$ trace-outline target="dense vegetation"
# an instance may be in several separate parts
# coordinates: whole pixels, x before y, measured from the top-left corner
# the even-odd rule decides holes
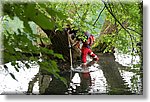
[[[57,60],[65,60],[63,55],[55,52],[51,46],[54,44],[50,41],[53,40],[47,36],[49,35],[42,36],[36,29],[39,28],[45,30],[53,31],[54,33],[58,31],[62,31],[68,23],[75,29],[79,30],[77,34],[81,36],[83,31],[88,31],[93,34],[97,37],[96,42],[93,47],[102,53],[109,53],[113,52],[113,48],[117,48],[121,53],[125,53],[133,55],[138,55],[142,57],[141,42],[142,44],[142,25],[143,27],[142,18],[142,2],[124,3],[120,1],[118,2],[112,2],[114,1],[109,2],[106,0],[101,1],[89,2],[83,2],[85,3],[75,1],[69,2],[50,2],[42,3],[34,2],[30,3],[26,2],[15,3],[11,2],[3,2],[3,22],[2,27],[3,25],[3,30],[4,58],[4,63],[11,62],[15,67],[18,72],[18,67],[16,61],[22,61],[28,67],[29,67],[28,63],[32,62],[37,62],[42,69],[46,70],[52,74],[56,77],[59,77],[62,81],[66,80],[59,76],[58,72],[60,71],[57,65]],[[41,41],[48,45],[45,47],[40,46]],[[42,61],[38,61],[41,57]],[[101,50],[103,46],[104,50]],[[24,61],[29,61],[27,63]]]

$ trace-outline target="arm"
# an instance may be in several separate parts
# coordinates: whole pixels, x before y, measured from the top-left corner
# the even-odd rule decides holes
[[[76,46],[80,41],[78,41],[76,40],[72,45],[72,46]]]

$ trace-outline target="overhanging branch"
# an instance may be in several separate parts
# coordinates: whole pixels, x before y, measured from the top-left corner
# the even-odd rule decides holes
[[[127,29],[133,31],[138,34],[141,35],[141,33],[140,33],[135,30],[131,28],[127,27]]]
[[[102,9],[94,23],[93,26],[95,26],[95,25],[103,11],[104,11],[105,7],[105,4],[103,8],[104,9]]]
[[[134,50],[134,47],[132,46],[134,46],[132,37],[130,33],[121,23],[116,17],[113,13],[114,12],[111,12],[105,1],[102,0],[102,1],[104,4],[107,10],[112,16],[119,24],[129,35],[131,40],[132,48],[132,54]],[[111,7],[110,6],[110,8],[111,8]],[[133,60],[132,59],[132,61],[133,61]],[[131,61],[131,63],[132,63],[132,62]]]
[[[74,6],[77,14],[80,20],[81,19],[82,19],[77,10],[78,10],[78,9],[74,1],[73,2]]]

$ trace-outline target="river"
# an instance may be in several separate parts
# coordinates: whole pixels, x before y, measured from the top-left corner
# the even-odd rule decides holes
[[[34,61],[34,63],[30,65],[30,68],[26,68],[24,64],[19,61],[18,62],[20,67],[18,73],[11,65],[11,63],[7,63],[8,70],[1,65],[0,68],[0,94],[33,94],[31,95],[38,94],[44,94],[53,95],[57,94],[62,95],[93,95],[100,95],[104,94],[109,95],[131,95],[136,94],[141,95],[143,90],[142,83],[142,79],[141,75],[137,73],[127,69],[133,65],[131,64],[139,63],[139,58],[138,56],[134,57],[134,58],[127,55],[119,54],[98,54],[100,60],[96,63],[89,67],[89,71],[85,72],[83,72],[71,71],[62,73],[61,76],[65,77],[67,80],[67,85],[69,86],[65,86],[64,83],[57,79],[49,75],[41,75],[39,72],[39,67]],[[11,72],[14,76],[15,78],[14,80],[10,74]],[[80,69],[80,68],[79,64],[78,66],[77,64],[75,68]],[[135,59],[132,62],[131,59]],[[139,69],[141,68],[136,68]]]

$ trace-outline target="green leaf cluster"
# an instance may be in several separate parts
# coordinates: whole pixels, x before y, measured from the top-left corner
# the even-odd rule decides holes
[[[27,68],[30,68],[30,64],[34,63],[32,62],[36,62],[40,65],[41,69],[43,68],[48,71],[48,73],[54,74],[54,76],[61,79],[65,82],[63,78],[59,76],[58,72],[59,72],[56,61],[54,60],[55,58],[59,59],[64,60],[63,56],[61,54],[55,53],[54,52],[52,49],[49,49],[45,47],[41,47],[36,43],[38,43],[37,40],[40,39],[41,39],[46,42],[50,42],[46,37],[42,37],[32,33],[28,31],[21,20],[18,20],[20,19],[16,17],[12,20],[7,16],[5,16],[3,20],[3,25],[2,23],[3,29],[3,33],[2,31],[3,36],[4,52],[3,50],[4,58],[4,63],[12,62],[11,63],[11,65],[13,65],[16,71],[19,72],[19,68],[22,67],[18,65],[17,61],[21,61]],[[15,75],[11,74],[9,75],[11,75],[13,79],[15,79]],[[39,61],[39,58],[43,59],[41,60],[43,61]],[[41,58],[40,55],[40,54],[42,54]],[[25,62],[28,61],[28,63]],[[28,25],[31,26],[33,25]],[[31,30],[33,33],[32,29]],[[15,25],[17,26],[14,26]]]
[[[132,66],[128,68],[128,71],[130,71],[137,74],[142,76],[143,73],[141,72],[143,71],[142,64],[143,57],[142,54],[143,47],[142,42],[143,32],[143,11],[143,3],[141,2],[120,2],[122,1],[114,2],[113,0],[109,0],[112,2],[109,2],[106,0],[105,1],[104,3],[106,7],[105,11],[106,17],[103,27],[105,29],[102,29],[100,37],[96,40],[95,48],[101,44],[103,44],[107,45],[103,47],[106,47],[103,53],[110,52],[114,53],[112,52],[115,51],[110,49],[115,48],[119,51],[119,53],[131,55],[133,57],[138,56],[140,57],[140,61],[136,64],[132,64]],[[137,79],[132,78],[132,81],[136,81]],[[109,20],[109,24],[108,22]],[[133,62],[133,59],[132,60]]]
[[[102,29],[101,33],[102,32],[106,33],[104,35],[102,34],[97,41],[100,43],[106,43],[107,47],[104,52],[108,52],[112,51],[109,49],[113,47],[121,51],[121,52],[127,54],[125,53],[132,54],[137,55],[137,54],[141,56],[140,53],[136,53],[139,52],[141,52],[141,47],[137,46],[138,43],[142,43],[142,31],[143,27],[142,22],[142,2],[125,2],[117,1],[119,2],[112,1],[108,2],[107,0],[104,2],[103,2],[106,7],[104,13],[105,11],[106,16],[103,28],[107,28],[106,29]],[[99,44],[95,45],[98,46],[98,45]],[[108,22],[109,20],[109,24]]]
[[[18,66],[15,62],[16,61],[33,61],[37,61],[41,68],[48,71],[49,73],[54,74],[55,77],[59,77],[61,80],[65,82],[65,79],[61,78],[58,73],[59,72],[55,58],[56,59],[60,59],[64,60],[63,56],[59,54],[53,52],[53,50],[45,47],[41,47],[37,44],[41,43],[41,40],[45,44],[50,45],[52,44],[50,40],[47,36],[42,36],[41,34],[37,34],[36,30],[36,26],[46,30],[54,30],[52,31],[61,30],[67,24],[75,25],[73,26],[78,29],[79,29],[79,32],[86,31],[88,31],[96,35],[98,31],[101,26],[101,22],[99,20],[94,28],[92,28],[92,25],[102,7],[100,3],[91,4],[86,2],[82,4],[83,3],[71,2],[60,3],[54,2],[39,3],[37,2],[30,3],[24,2],[18,3],[14,2],[10,3],[11,2],[2,2],[3,8],[4,19],[3,20],[3,25],[4,31],[3,29],[4,41],[4,63],[10,62],[14,62],[11,64]],[[78,35],[84,40],[86,40],[85,35],[84,37],[82,33]],[[38,55],[42,54],[42,62],[38,61],[39,60],[39,56]],[[10,26],[10,22],[12,22],[14,26]],[[18,71],[17,67],[15,67],[17,72]],[[26,65],[28,67],[29,67],[27,63]],[[95,29],[97,30],[92,30]]]

